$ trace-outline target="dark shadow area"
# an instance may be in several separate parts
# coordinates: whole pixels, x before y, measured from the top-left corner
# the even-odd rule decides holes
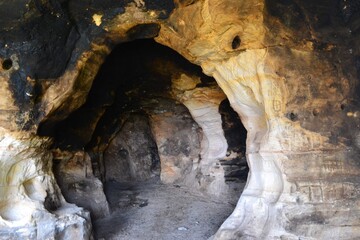
[[[235,153],[236,157],[230,160],[220,161],[225,171],[225,178],[226,182],[242,181],[246,182],[249,170],[246,159],[246,142],[247,132],[240,119],[237,113],[231,108],[229,100],[225,98],[221,103],[219,107],[219,111],[221,115],[222,119],[222,125],[224,132],[228,145],[228,155]]]
[[[204,209],[217,207],[210,199],[204,200],[199,193],[184,184],[185,180],[194,171],[201,177],[201,169],[194,170],[195,163],[199,161],[201,149],[202,130],[192,117],[189,111],[174,95],[172,81],[183,74],[200,80],[193,86],[204,90],[208,87],[212,88],[218,86],[215,80],[203,74],[200,67],[192,64],[170,48],[161,45],[150,39],[124,43],[114,48],[101,67],[94,81],[85,103],[64,120],[56,124],[54,130],[44,129],[44,132],[53,132],[54,143],[52,147],[57,152],[55,173],[66,200],[91,210],[94,224],[98,237],[109,237],[108,232],[118,236],[126,236],[126,231],[130,231],[134,234],[144,234],[134,221],[142,218],[155,220],[144,223],[143,227],[153,230],[155,222],[168,221],[162,224],[170,231],[171,224],[183,224],[176,227],[187,227],[192,222],[199,222],[197,233],[183,232],[163,233],[157,237],[176,236],[182,239],[190,239],[194,237],[207,238],[213,234],[230,213],[247,178],[248,169],[245,156],[246,144],[246,132],[237,114],[231,107],[228,100],[224,100],[218,108],[223,120],[222,126],[228,143],[228,150],[230,157],[225,161],[219,160],[225,171],[225,180],[236,194],[236,198],[219,203],[219,208],[210,214]],[[97,204],[86,200],[89,194],[103,199],[101,209],[93,207]],[[79,177],[76,168],[81,169],[86,162],[91,169]],[[119,228],[104,227],[109,221],[119,223]],[[107,203],[109,205],[111,216],[103,213]],[[205,222],[208,217],[214,218],[213,223]],[[175,205],[173,198],[179,199]],[[64,177],[70,171],[69,177]],[[161,175],[164,170],[166,175]],[[170,184],[164,184],[167,180]],[[104,195],[101,182],[104,188]]]
[[[54,147],[69,150],[77,150],[86,147],[90,147],[96,144],[92,135],[96,136],[100,135],[109,135],[110,133],[96,125],[103,125],[107,122],[107,129],[111,131],[117,128],[120,124],[118,116],[125,112],[141,111],[140,100],[159,97],[166,97],[170,98],[171,76],[185,72],[201,76],[202,85],[215,84],[215,80],[203,74],[200,67],[192,64],[185,59],[180,55],[171,49],[156,43],[153,39],[148,40],[138,40],[118,45],[106,59],[98,73],[94,81],[86,102],[83,106],[74,112],[65,120],[57,124],[54,133],[55,142]],[[113,118],[113,122],[108,120]]]

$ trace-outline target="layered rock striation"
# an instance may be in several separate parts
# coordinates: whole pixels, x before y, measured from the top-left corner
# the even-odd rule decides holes
[[[360,53],[358,46],[360,37],[359,8],[356,1],[330,1],[326,2],[296,1],[205,0],[193,1],[94,1],[89,2],[61,1],[16,1],[0,3],[0,91],[1,95],[0,108],[0,238],[91,239],[91,226],[88,212],[65,201],[54,178],[52,164],[53,160],[58,163],[57,174],[68,174],[61,184],[78,193],[67,197],[68,202],[74,196],[79,197],[77,204],[81,205],[88,186],[93,184],[103,210],[89,209],[98,215],[108,211],[100,180],[119,177],[118,171],[106,173],[106,164],[112,161],[111,156],[120,157],[119,170],[128,165],[125,178],[150,177],[160,162],[162,181],[172,183],[178,180],[206,188],[208,193],[221,195],[226,188],[225,171],[220,161],[232,156],[223,130],[219,106],[226,97],[239,116],[247,131],[246,156],[250,171],[246,186],[234,211],[215,234],[213,239],[356,239],[360,237],[359,206],[359,160],[360,142],[359,97]],[[157,79],[165,76],[169,81],[151,95],[137,92],[140,88],[128,88],[118,83],[116,78],[106,84],[93,81],[105,58],[117,44],[144,38],[154,38],[158,42],[175,50],[191,62],[200,66],[205,74],[214,77],[219,87],[212,84],[203,86],[195,74],[184,71],[172,74],[174,68],[153,61]],[[78,122],[70,133],[77,147],[53,156],[50,151],[58,142],[51,146],[51,138],[57,141],[56,133],[65,129],[66,121],[77,117],[84,120],[85,124]],[[136,139],[139,135],[127,135],[134,126],[127,126],[121,131],[130,111],[137,114],[131,116],[153,140],[143,143],[147,148],[144,154],[122,142],[124,137]],[[124,107],[130,98],[143,94],[144,98],[133,108]],[[172,127],[182,116],[186,116],[185,131]],[[154,102],[180,108],[177,112],[159,108]],[[148,79],[131,78],[135,85],[147,83]],[[128,160],[130,152],[143,168]],[[127,153],[113,153],[120,145]],[[64,146],[69,142],[68,135],[64,134]],[[101,96],[94,89],[104,89]],[[84,118],[79,117],[86,112],[91,113]],[[155,67],[164,66],[162,72]],[[92,171],[85,170],[91,164]],[[116,91],[123,88],[129,91]]]

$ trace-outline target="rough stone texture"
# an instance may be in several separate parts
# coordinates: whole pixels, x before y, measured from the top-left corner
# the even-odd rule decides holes
[[[54,159],[54,166],[53,168],[55,177],[65,199],[70,203],[76,204],[78,206],[90,211],[92,218],[101,218],[107,216],[109,213],[108,203],[105,196],[102,182],[93,175],[91,161],[88,155],[84,152],[69,152],[56,150],[58,151],[53,151]]]
[[[0,239],[4,240],[13,239],[86,239],[93,240],[91,221],[89,212],[85,211],[81,208],[79,208],[74,205],[68,205],[58,209],[51,214],[43,211],[34,214],[35,222],[29,222],[24,226],[8,226],[0,228]]]
[[[142,41],[138,45],[134,43],[125,44],[116,48],[105,62],[95,80],[84,105],[72,114],[66,120],[57,125],[55,137],[57,147],[64,149],[80,149],[84,147],[90,154],[95,175],[103,180],[130,181],[144,180],[152,176],[160,157],[163,167],[168,166],[162,173],[162,179],[166,182],[173,182],[175,178],[178,183],[185,181],[189,186],[218,195],[227,192],[222,169],[217,161],[224,156],[227,149],[226,141],[221,130],[221,118],[218,112],[219,103],[211,105],[216,127],[217,135],[208,132],[211,137],[211,146],[204,146],[204,154],[201,169],[198,165],[201,148],[199,144],[201,138],[207,142],[190,116],[185,107],[175,102],[174,98],[180,100],[171,93],[172,80],[180,76],[186,76],[185,72],[197,79],[193,87],[199,90],[209,90],[211,95],[212,91],[221,98],[225,96],[215,82],[200,73],[200,68],[193,66],[174,52],[151,41]],[[152,135],[167,135],[166,130],[174,128],[171,126],[180,127],[189,134],[189,149],[191,148],[193,163],[189,163],[189,159],[182,156],[182,151],[177,151],[177,140],[169,146],[174,150],[172,158],[164,157],[170,153],[164,153],[164,148],[157,150],[157,146],[150,146]],[[145,121],[133,117],[139,115],[146,119],[146,115],[153,116],[150,133]],[[179,172],[177,177],[167,177],[166,172]],[[168,128],[156,127],[163,121],[167,121]],[[162,111],[170,113],[177,117],[171,118],[165,114],[161,115]],[[206,160],[209,150],[213,152],[210,160]],[[221,138],[219,142],[215,136],[219,135]],[[174,158],[179,155],[176,162],[174,166]],[[189,164],[195,165],[189,171]],[[210,97],[204,102],[211,102]],[[216,153],[220,147],[221,154]],[[212,88],[205,86],[213,84]],[[202,85],[197,87],[196,83]],[[194,127],[199,130],[194,131]],[[136,53],[136,57],[132,54]]]
[[[187,89],[185,88],[178,88],[175,90],[185,90],[181,95],[176,95],[182,103],[188,108],[194,119],[202,129],[204,133],[204,136],[202,140],[201,155],[202,160],[201,164],[212,164],[211,161],[215,159],[224,157],[228,147],[222,127],[221,115],[218,110],[221,101],[225,99],[225,95],[220,88],[216,86],[217,87],[207,87]],[[184,78],[184,74],[180,77]]]
[[[202,136],[200,156],[200,162],[194,165],[196,172],[196,182],[199,184],[189,184],[215,196],[230,196],[238,196],[239,180],[231,187],[227,186],[230,184],[225,180],[234,180],[232,177],[243,171],[246,180],[248,171],[246,161],[244,157],[244,146],[240,148],[241,142],[239,135],[247,133],[239,131],[237,124],[243,127],[237,113],[232,110],[229,105],[227,109],[223,107],[220,113],[220,106],[226,96],[215,82],[203,83],[199,76],[184,73],[172,76],[172,93],[173,97],[186,106],[189,110],[194,120],[202,128]],[[232,138],[226,139],[224,129],[230,134]],[[220,114],[226,115],[225,118]],[[232,113],[237,116],[231,116]],[[231,146],[227,143],[230,142]],[[237,122],[232,121],[237,120]]]
[[[218,160],[225,157],[228,147],[222,127],[222,121],[221,116],[218,110],[220,103],[225,97],[224,93],[222,91],[218,86],[196,88],[197,84],[201,82],[198,78],[188,76],[183,73],[180,77],[172,80],[173,93],[177,99],[185,105],[189,110],[196,123],[201,127],[202,131],[201,149],[199,162],[194,167],[198,172],[197,181],[199,182],[200,188],[202,188],[208,192],[218,196],[226,193],[228,189],[225,183],[223,170],[219,164]]]
[[[124,122],[121,129],[111,141],[104,153],[105,175],[106,181],[112,180],[120,182],[129,181],[142,181],[147,179],[156,174],[156,169],[159,164],[159,160],[156,143],[154,141],[149,124],[149,118],[145,115],[133,113],[129,115]]]
[[[52,156],[46,149],[50,141],[46,138],[40,138],[24,132],[12,133],[1,128],[1,135],[0,146],[1,150],[0,161],[1,166],[0,199],[0,239],[52,239],[56,238],[65,239],[73,239],[73,237],[84,239],[91,239],[91,225],[89,213],[74,205],[66,203],[61,194],[54,180],[52,169]]]
[[[171,183],[183,181],[187,178],[194,179],[190,176],[194,174],[193,170],[199,161],[200,143],[200,130],[197,124],[195,123],[187,109],[182,105],[176,103],[172,100],[158,99],[144,107],[150,109],[150,122],[155,140],[157,145],[161,166],[160,178],[165,183]]]
[[[214,77],[229,99],[232,106],[239,114],[248,132],[247,145],[247,158],[251,169],[247,185],[232,215],[227,219],[213,239],[275,239],[279,237],[290,239],[305,237],[312,239],[325,239],[330,238],[345,239],[359,237],[359,220],[355,217],[358,212],[358,183],[359,169],[357,161],[357,146],[350,143],[358,131],[358,120],[353,111],[343,112],[338,108],[345,99],[352,98],[354,93],[348,87],[356,81],[355,74],[345,74],[330,56],[347,61],[351,61],[351,57],[332,51],[333,45],[327,42],[319,49],[315,35],[308,41],[297,35],[291,37],[291,31],[265,13],[264,2],[258,1],[256,5],[251,1],[225,1],[221,3],[209,0],[197,3],[187,8],[177,9],[170,18],[168,28],[164,27],[160,33],[159,41],[176,49],[191,60],[201,65],[206,73]],[[265,26],[264,17],[268,17],[269,25],[277,31],[274,35]],[[356,128],[352,130],[341,131],[342,126],[348,126],[349,122]],[[189,15],[198,17],[197,21],[187,21]],[[305,14],[311,16],[311,12],[293,7]],[[236,35],[241,39],[241,43],[237,45]],[[292,112],[295,107],[300,114]],[[340,197],[332,191],[341,192]]]
[[[46,167],[45,181],[41,184],[44,174],[38,170],[51,162],[51,158],[45,157],[48,149],[35,145],[27,151],[28,141],[23,139],[30,131],[33,135],[36,131],[43,135],[51,135],[57,122],[63,120],[73,111],[84,103],[96,73],[109,49],[109,41],[126,41],[144,37],[154,37],[157,33],[157,28],[152,25],[137,29],[131,28],[139,24],[154,21],[159,18],[165,18],[174,7],[173,1],[151,2],[146,4],[141,1],[136,2],[124,1],[118,4],[110,1],[87,1],[83,2],[71,1],[26,1],[0,2],[0,75],[1,87],[0,116],[1,126],[7,130],[1,133],[1,140],[4,146],[1,151],[1,201],[0,205],[2,221],[1,231],[7,240],[10,236],[15,239],[33,238],[44,239],[88,239],[91,235],[90,219],[86,212],[74,206],[57,213],[57,217],[41,217],[45,216],[54,216],[44,207],[48,202],[44,200],[47,191],[55,199],[63,199],[55,202],[57,207],[67,206],[60,192],[53,192],[57,187],[50,168]],[[24,225],[33,227],[22,235],[15,233],[23,231],[15,227]],[[8,148],[14,148],[15,143],[26,150],[19,152],[15,149],[13,153]],[[36,159],[26,158],[34,151],[38,152]],[[28,188],[29,194],[25,192],[23,185]],[[41,230],[49,232],[42,236]],[[33,228],[34,222],[39,228]],[[33,216],[35,209],[38,214]],[[149,29],[148,33],[143,33]]]
[[[0,1],[0,8],[0,91],[1,95],[0,108],[1,137],[4,148],[1,152],[1,215],[5,223],[1,230],[7,233],[16,231],[15,225],[31,224],[42,217],[31,218],[35,210],[46,216],[50,210],[46,209],[45,192],[61,200],[61,195],[55,191],[56,185],[48,167],[44,182],[38,186],[37,180],[24,185],[23,180],[42,178],[40,170],[49,163],[46,148],[37,145],[27,152],[29,141],[22,139],[29,134],[51,135],[55,125],[84,103],[100,64],[114,44],[141,38],[157,37],[157,41],[174,49],[189,60],[201,66],[205,73],[214,77],[247,129],[247,156],[250,172],[246,188],[232,214],[219,230],[213,239],[356,239],[360,237],[359,206],[359,180],[360,122],[359,113],[360,37],[359,4],[355,1],[240,0],[175,1],[123,1],[119,3],[111,1]],[[28,159],[35,163],[30,167],[22,166]],[[190,170],[192,163],[188,158],[185,168]],[[8,141],[17,144],[14,151]],[[88,228],[84,226],[84,236],[88,236]],[[28,157],[32,152],[36,152],[35,158]],[[86,225],[82,217],[81,226]]]

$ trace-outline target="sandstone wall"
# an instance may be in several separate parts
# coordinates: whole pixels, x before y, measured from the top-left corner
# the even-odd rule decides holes
[[[52,158],[48,151],[48,140],[37,135],[51,135],[55,126],[84,104],[101,63],[115,44],[142,38],[155,38],[159,43],[169,46],[194,63],[201,66],[205,73],[214,77],[247,129],[247,159],[250,169],[247,185],[233,213],[219,230],[213,239],[299,239],[355,239],[359,237],[359,152],[360,148],[359,91],[360,58],[359,39],[359,8],[356,1],[302,1],[203,0],[199,1],[128,1],[93,1],[89,3],[74,1],[32,1],[27,4],[22,1],[0,2],[0,78],[1,176],[0,215],[2,236],[16,233],[20,229],[26,229],[24,235],[15,235],[15,238],[31,237],[90,238],[90,227],[87,213],[75,206],[66,204],[58,190],[51,169]],[[185,103],[202,128],[209,144],[218,147],[215,154],[202,148],[201,155],[209,161],[226,153],[223,134],[211,135],[220,132],[219,114],[211,114],[214,125],[209,126],[197,115],[199,103],[206,105],[209,113],[215,109],[214,102],[201,102],[191,90],[188,95],[197,101]],[[222,97],[215,97],[217,105]],[[35,223],[39,231],[34,233]]]

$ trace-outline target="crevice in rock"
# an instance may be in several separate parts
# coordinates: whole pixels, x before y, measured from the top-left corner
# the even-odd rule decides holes
[[[225,137],[228,143],[228,149],[226,155],[227,159],[220,160],[221,165],[223,165],[225,173],[225,179],[227,183],[232,182],[243,182],[247,180],[249,169],[246,159],[246,138],[247,132],[242,123],[237,113],[231,108],[230,103],[228,99],[222,101],[219,107],[219,111],[221,114],[222,120],[222,124],[224,131]]]

